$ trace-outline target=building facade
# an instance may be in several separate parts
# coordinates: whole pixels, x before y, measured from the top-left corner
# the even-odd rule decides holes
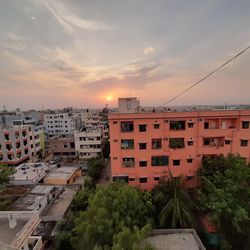
[[[42,150],[43,130],[33,125],[22,125],[18,126],[0,126],[0,163],[13,165],[18,164],[28,159],[33,160],[36,156]]]
[[[75,143],[75,147],[77,154],[80,159],[87,159],[100,156],[102,151],[103,135],[103,129],[98,127],[92,127],[94,128],[89,128],[84,131],[75,131],[74,133]]]
[[[113,180],[122,179],[132,185],[141,187],[143,189],[152,189],[162,176],[168,176],[170,170],[174,177],[182,175],[190,186],[197,186],[196,172],[200,168],[203,157],[213,157],[220,154],[226,155],[229,153],[238,154],[250,161],[250,110],[221,110],[219,111],[172,112],[150,113],[115,113],[109,115],[110,140],[111,152],[111,167]]]
[[[56,135],[66,135],[73,134],[74,124],[73,118],[68,115],[70,114],[66,113],[57,113],[55,114],[45,114],[44,117],[44,122],[45,130],[48,136],[50,137]]]
[[[54,158],[75,158],[76,156],[75,145],[75,141],[73,135],[72,136],[70,135],[71,136],[61,137],[57,136],[53,137],[48,140],[49,144],[50,151],[52,152]]]

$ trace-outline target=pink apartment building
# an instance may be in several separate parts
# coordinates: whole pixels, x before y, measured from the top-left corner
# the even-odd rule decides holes
[[[146,113],[148,112],[136,113],[114,113],[109,115],[112,179],[115,180],[123,179],[133,186],[138,186],[144,189],[152,189],[162,176],[169,176],[169,169],[174,176],[183,175],[187,184],[191,186],[196,186],[197,182],[196,173],[200,166],[203,157],[212,157],[220,154],[237,153],[250,160],[250,110],[220,110],[218,111],[173,112]]]

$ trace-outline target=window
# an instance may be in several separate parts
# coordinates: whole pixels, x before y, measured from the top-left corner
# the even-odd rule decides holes
[[[204,122],[204,129],[209,129],[209,122]]]
[[[168,166],[169,162],[168,156],[152,156],[151,159],[151,165],[154,166]]]
[[[135,163],[134,160],[135,159],[131,157],[129,158],[125,158],[121,159],[123,160],[123,166],[126,167],[134,167]]]
[[[203,141],[203,145],[205,146],[210,145],[210,141],[213,142],[213,140],[207,139],[205,138]]]
[[[193,146],[193,141],[187,141],[187,145],[189,146]]]
[[[180,160],[173,160],[173,166],[180,166]]]
[[[242,121],[242,129],[248,129],[249,128],[249,124],[250,122],[248,121]]]
[[[152,139],[152,149],[161,149],[162,147],[162,139]]]
[[[170,130],[185,130],[185,121],[170,121]]]
[[[192,122],[188,122],[188,128],[193,128],[194,127],[194,123]]]
[[[121,122],[121,132],[133,132],[134,130],[134,124],[132,120],[131,122],[129,121],[127,122]]]
[[[159,129],[160,128],[160,124],[153,124],[154,128],[155,129]]]
[[[189,158],[187,159],[187,163],[192,163],[193,161],[193,159]]]
[[[121,140],[121,149],[134,149],[134,140],[132,139],[123,139],[125,140]]]
[[[130,182],[135,181],[135,178],[129,178],[129,180]]]
[[[141,177],[140,179],[139,177],[139,182],[142,183],[147,183],[147,177]]]
[[[117,121],[113,121],[113,124],[117,124],[118,122]]]
[[[146,132],[146,124],[140,124],[139,127],[139,132]]]
[[[244,147],[248,146],[248,140],[241,140],[241,146]]]
[[[147,161],[139,161],[139,166],[142,167],[147,167]]]
[[[225,140],[225,144],[228,145],[232,144],[231,143],[231,140]]]
[[[113,142],[118,142],[118,140],[116,139],[114,139]]]
[[[139,143],[139,149],[142,150],[146,150],[147,146],[147,143]]]
[[[184,138],[170,138],[169,141],[169,147],[172,148],[176,149],[177,148],[184,148],[185,144],[184,143]]]
[[[160,179],[160,177],[156,177],[155,175],[154,180],[155,181],[159,181]]]
[[[75,143],[74,142],[70,142],[70,148],[75,148]]]
[[[67,148],[68,147],[67,144],[64,144],[64,148]]]

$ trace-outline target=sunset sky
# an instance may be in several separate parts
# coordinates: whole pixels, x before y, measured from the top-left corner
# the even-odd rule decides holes
[[[8,109],[20,108],[22,109],[37,108],[58,108],[67,106],[82,107],[102,107],[107,103],[111,106],[117,106],[117,97],[135,96],[139,97],[142,105],[160,105],[205,75],[238,52],[250,45],[250,0],[171,0],[25,0],[0,0],[0,111],[5,104]],[[208,104],[231,104],[250,103],[250,49],[228,66],[181,97],[175,100],[171,105]]]

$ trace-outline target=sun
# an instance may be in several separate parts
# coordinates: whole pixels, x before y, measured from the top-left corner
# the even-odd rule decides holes
[[[106,96],[106,100],[109,101],[111,101],[113,99],[112,96],[108,95],[110,96]]]

